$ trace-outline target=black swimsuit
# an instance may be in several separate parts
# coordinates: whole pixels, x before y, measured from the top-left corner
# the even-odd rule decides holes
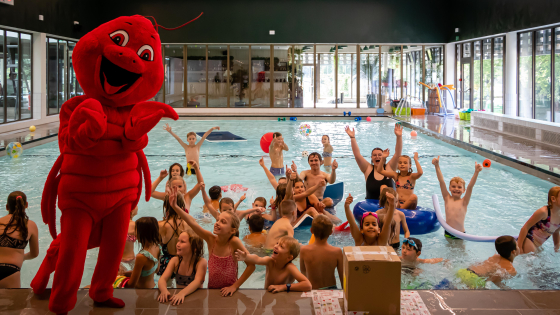
[[[385,177],[381,180],[376,180],[374,174],[376,169],[372,169],[372,170],[368,177],[366,181],[366,199],[374,199],[379,200],[380,194],[380,189],[382,185],[386,185],[388,187],[392,187],[394,190],[395,186],[394,182],[390,177]],[[385,165],[384,168],[385,170]]]
[[[16,239],[12,237],[7,234],[8,227],[6,227],[3,234],[0,235],[0,247],[12,248],[17,249],[25,249],[28,243],[28,240],[24,240]],[[15,273],[20,271],[20,267],[12,264],[0,263],[0,281],[7,277]]]
[[[179,272],[179,268],[182,261],[182,257],[180,255],[179,259],[179,263],[177,267],[177,272],[174,272],[172,278],[175,277],[177,286],[178,285],[185,286],[185,287],[189,285],[192,281],[194,281],[196,273],[196,269],[198,261],[194,264],[192,273],[188,276],[185,276],[178,273]]]
[[[167,267],[167,266],[170,261],[175,255],[170,254],[168,250],[168,246],[167,246],[171,240],[172,240],[174,235],[180,236],[177,230],[178,230],[180,225],[182,222],[177,223],[177,228],[174,228],[167,220],[166,223],[170,225],[174,231],[174,232],[171,237],[168,241],[167,243],[161,245],[162,250],[162,254],[160,257],[159,262],[160,266],[157,275],[161,276],[164,272]],[[173,275],[172,278],[173,280]]]

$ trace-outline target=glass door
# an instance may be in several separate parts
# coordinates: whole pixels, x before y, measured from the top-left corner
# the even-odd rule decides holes
[[[463,48],[461,62],[462,77],[461,80],[461,86],[460,90],[462,92],[460,96],[461,100],[462,108],[472,108],[472,90],[473,84],[472,75],[472,58],[471,47],[472,43],[464,43]]]
[[[302,95],[303,107],[307,108],[314,108],[314,79],[315,67],[312,65],[302,65],[302,75],[301,79],[302,83],[301,89],[301,93],[297,92],[296,97],[301,94]],[[302,107],[302,106],[298,106],[297,97],[296,99],[296,107]]]

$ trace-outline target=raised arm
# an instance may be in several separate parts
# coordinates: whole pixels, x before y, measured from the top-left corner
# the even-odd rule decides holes
[[[410,236],[410,232],[406,221],[406,217],[404,213],[401,211],[399,211],[399,215],[401,220],[401,225],[403,229],[405,237],[405,238],[409,238]],[[396,232],[400,233],[400,231],[398,231]]]
[[[432,159],[432,163],[435,167],[436,172],[440,187],[441,192],[444,199],[445,200],[450,197],[450,195],[448,191],[445,183],[444,178],[439,165],[439,158],[441,157],[437,156],[439,157]]]
[[[288,145],[284,142],[283,149],[285,151],[289,151]]]
[[[166,124],[164,127],[164,130],[168,131],[182,146],[184,146],[186,145],[179,136],[175,134],[172,130],[171,126],[168,125],[170,124]]]
[[[272,259],[272,258],[268,256],[262,257],[256,256],[258,255],[250,254],[239,249],[235,251],[235,256],[238,261],[243,261],[249,264],[260,265],[267,265]]]
[[[351,145],[353,154],[358,165],[363,174],[364,173],[366,172],[370,164],[365,158],[361,155],[359,147],[355,138],[355,130],[352,128],[351,130],[349,126],[346,126],[345,129],[346,132],[349,136],[351,140]]]
[[[326,186],[326,185],[325,181],[320,181],[318,184],[313,186],[302,193],[297,195],[294,195],[294,200],[296,200],[296,201],[307,197],[313,194],[318,188]]]
[[[475,171],[467,187],[465,195],[463,199],[463,203],[466,207],[469,204],[473,189],[477,179],[479,173],[482,169],[482,165],[475,162]]]
[[[349,194],[346,200],[344,205],[346,217],[348,222],[350,226],[350,230],[354,240],[357,240],[362,239],[362,235],[360,231],[360,229],[354,217],[350,208],[350,206],[353,201],[353,197]]]
[[[218,220],[219,214],[220,214],[218,210],[215,209],[213,205],[211,200],[207,194],[205,188],[205,184],[203,183],[201,183],[201,187],[202,195],[204,203],[208,210],[211,215],[217,220]]]
[[[394,170],[393,172],[393,168],[389,169],[384,168],[384,166],[386,162],[386,160],[390,153],[389,149],[387,149],[383,151],[382,158],[376,169],[378,173],[382,174],[384,176],[392,178],[396,180],[398,176],[398,175]]]
[[[30,251],[24,254],[24,260],[30,260],[36,258],[39,254],[38,230],[37,226],[33,221],[29,220],[28,223],[28,232],[30,236],[29,241],[29,245]]]
[[[208,243],[208,247],[211,248],[214,242],[214,235],[209,231],[201,227],[192,216],[188,214],[182,209],[177,205],[177,188],[175,187],[170,190],[169,201],[173,208],[180,217],[192,228],[194,232]]]
[[[294,199],[293,192],[293,181],[295,178],[296,174],[291,171],[292,170],[287,167],[286,166],[286,171],[287,185],[286,192],[285,196],[283,200],[287,200]]]
[[[391,230],[391,222],[394,216],[395,206],[394,195],[388,192],[386,194],[388,207],[387,208],[387,212],[384,219],[382,231],[378,237],[378,246],[387,246],[389,241]],[[400,233],[400,231],[397,232]]]
[[[208,136],[214,130],[220,130],[220,127],[216,126],[216,127],[211,128],[206,132],[205,132],[201,138],[201,140],[196,144],[199,148]]]
[[[395,124],[394,132],[396,137],[396,140],[395,153],[391,159],[388,163],[391,169],[395,170],[397,168],[398,160],[400,157],[402,153],[402,148],[403,144],[402,139],[402,132],[403,128],[399,123]]]
[[[239,210],[235,212],[239,219],[241,220],[246,216],[252,213],[262,213],[266,210],[264,208],[260,207],[256,207],[246,210]]]
[[[265,219],[269,221],[275,222],[277,218],[277,211],[273,209],[269,209],[271,210],[271,214],[262,213],[262,217]]]
[[[264,159],[262,156],[261,159],[259,161],[260,166],[262,167],[270,183],[276,191],[276,189],[278,185],[278,183],[275,177],[270,171],[271,170],[267,169],[264,163]]]
[[[416,179],[420,178],[423,174],[423,171],[418,159],[418,153],[416,152],[414,152],[414,159],[417,170],[417,172],[411,174],[412,179]]]
[[[238,202],[235,203],[234,208],[234,212],[236,212],[238,207],[242,201],[244,201],[246,197],[246,194],[245,194],[243,195],[242,195],[238,201]]]
[[[326,178],[327,180],[330,184],[334,184],[336,181],[336,169],[338,168],[338,164],[336,160],[335,158],[332,163],[331,169],[332,168],[331,174],[327,174]]]
[[[165,193],[156,191],[157,186],[161,183],[161,181],[165,179],[168,175],[168,174],[167,170],[161,170],[160,173],[159,177],[153,182],[152,181],[152,186],[151,197],[152,197],[159,200],[164,200],[166,195]]]

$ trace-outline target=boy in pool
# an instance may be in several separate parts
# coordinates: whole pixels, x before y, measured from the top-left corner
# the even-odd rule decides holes
[[[439,182],[445,205],[446,221],[449,225],[459,231],[465,233],[464,223],[470,198],[479,173],[482,169],[482,165],[475,162],[475,171],[465,192],[465,181],[459,177],[454,177],[450,180],[449,189],[449,193],[446,186],[443,175],[439,166],[439,156],[431,161],[435,167],[437,176]],[[447,239],[459,239],[446,231],[443,233]],[[462,199],[461,197],[464,192],[465,194]]]
[[[335,274],[335,269],[337,269],[339,275],[339,279],[343,279],[343,254],[340,248],[329,245],[327,241],[333,230],[333,223],[327,216],[319,214],[312,221],[311,232],[316,240],[313,243],[302,247],[300,253],[300,270],[310,281],[312,285],[312,289],[316,290],[327,289],[337,289]]]
[[[401,260],[403,268],[415,268],[419,263],[434,264],[439,263],[443,261],[443,258],[420,259],[419,256],[421,255],[422,247],[422,243],[419,239],[410,237],[405,239],[404,239],[401,252],[401,256],[399,257]]]
[[[219,208],[219,204],[220,200],[222,197],[222,190],[220,186],[214,185],[216,186],[213,186],[209,189],[208,194],[211,200],[211,203],[214,208],[214,209]],[[208,213],[209,211],[205,204],[204,206],[203,204],[203,213]]]
[[[493,282],[499,287],[503,289],[505,288],[501,282],[503,279],[511,277],[517,274],[513,264],[514,258],[519,255],[519,248],[515,239],[511,236],[499,236],[495,242],[495,247],[498,253],[489,258],[485,261],[479,264],[473,265],[466,269],[462,269],[457,272],[457,276],[471,289],[477,289],[484,288],[487,280]]]
[[[270,172],[275,176],[280,176],[284,175],[283,151],[288,151],[289,149],[287,145],[284,141],[283,135],[279,132],[274,132],[272,140],[270,144],[269,151],[271,162]]]
[[[330,139],[328,135],[323,135],[322,137],[323,151],[322,155],[324,162],[323,164],[325,168],[326,169],[330,170],[330,166],[332,165],[332,158],[333,148],[330,143]]]
[[[255,247],[263,247],[267,238],[267,234],[263,233],[264,223],[264,217],[257,215],[253,215],[247,219],[249,227],[250,234],[246,235],[242,240],[248,245]]]
[[[334,184],[336,180],[336,170],[338,166],[336,159],[332,162],[332,170],[331,174],[321,171],[320,168],[323,162],[320,154],[316,152],[312,152],[308,157],[308,162],[311,168],[310,170],[302,171],[298,176],[303,180],[306,187],[308,189],[318,184],[319,181],[325,181],[331,184]],[[323,198],[323,196],[326,186],[322,186],[314,192],[314,195],[323,203],[325,207],[332,207],[333,203],[332,198]]]
[[[202,137],[200,141],[196,143],[197,136],[195,132],[189,132],[187,135],[187,140],[188,144],[184,143],[179,136],[172,132],[172,128],[167,124],[163,129],[167,131],[178,141],[185,151],[186,161],[194,160],[198,164],[200,165],[199,162],[200,147],[208,136],[213,130],[220,130],[220,127],[214,127],[208,130]],[[191,168],[191,174],[195,175],[195,170]]]
[[[273,248],[277,243],[280,238],[284,236],[289,236],[293,237],[294,233],[294,230],[292,225],[293,215],[297,209],[297,207],[294,201],[290,199],[284,199],[280,204],[280,212],[281,218],[275,221],[268,233],[264,248],[267,252],[267,254],[271,254]]]
[[[304,292],[312,289],[311,283],[298,269],[292,262],[298,255],[300,250],[300,246],[297,240],[289,236],[284,236],[279,239],[274,248],[270,257],[261,257],[238,250],[234,253],[238,261],[244,261],[249,264],[266,265],[265,289],[273,293],[296,291]],[[297,280],[297,283],[291,284]]]

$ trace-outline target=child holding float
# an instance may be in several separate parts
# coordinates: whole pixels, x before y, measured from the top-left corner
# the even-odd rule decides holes
[[[209,252],[208,267],[209,278],[208,285],[208,289],[221,289],[222,296],[231,296],[248,278],[255,270],[254,264],[248,263],[246,268],[242,275],[238,279],[238,263],[233,254],[238,250],[250,254],[244,246],[239,237],[240,219],[232,211],[225,211],[219,214],[217,221],[214,225],[213,232],[208,231],[200,226],[193,217],[177,206],[177,189],[175,188],[169,191],[169,195],[170,203],[181,218],[183,218],[196,234],[206,241]]]
[[[391,225],[395,209],[395,200],[399,197],[394,195],[384,189],[381,196],[385,198],[386,202],[383,206],[388,209],[385,216],[382,229],[379,228],[380,223],[377,214],[373,212],[365,212],[360,220],[359,225],[357,224],[351,211],[350,206],[353,201],[353,197],[349,194],[344,205],[347,219],[350,226],[350,230],[356,246],[387,246],[390,241]]]

